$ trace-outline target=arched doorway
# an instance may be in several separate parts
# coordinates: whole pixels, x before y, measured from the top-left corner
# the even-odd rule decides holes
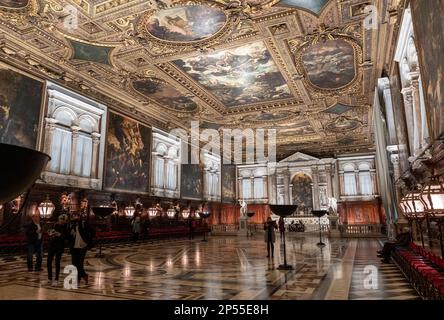
[[[312,179],[307,175],[302,173],[298,173],[293,177],[292,182],[292,194],[293,204],[298,205],[298,213],[309,214],[312,210],[313,206],[312,183]]]

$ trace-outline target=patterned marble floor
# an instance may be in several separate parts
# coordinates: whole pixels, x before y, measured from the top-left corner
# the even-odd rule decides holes
[[[278,236],[274,260],[266,258],[266,248],[260,234],[253,238],[212,236],[207,243],[199,240],[190,241],[185,239],[158,241],[153,243],[125,244],[114,245],[103,248],[104,258],[96,258],[96,250],[88,252],[85,265],[90,278],[88,286],[81,285],[78,289],[63,289],[63,282],[58,286],[52,286],[46,283],[46,272],[27,272],[25,256],[0,256],[0,299],[44,299],[48,300],[71,299],[77,300],[110,299],[147,299],[152,300],[165,299],[184,300],[271,299],[276,300],[341,299],[418,299],[417,295],[411,288],[394,265],[381,266],[375,252],[381,246],[377,240],[366,240],[325,239],[326,246],[321,249],[315,246],[319,239],[313,235],[305,234],[287,235],[287,262],[293,266],[294,270],[284,271],[276,269],[283,261],[282,247]],[[377,288],[365,289],[362,285],[365,276],[363,272],[365,265],[373,265],[380,269]],[[70,264],[70,255],[65,253],[62,262],[62,268]]]

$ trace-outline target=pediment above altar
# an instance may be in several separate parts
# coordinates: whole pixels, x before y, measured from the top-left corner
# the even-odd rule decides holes
[[[299,162],[313,161],[317,161],[321,160],[317,158],[300,152],[297,152],[292,155],[280,161],[279,163]]]

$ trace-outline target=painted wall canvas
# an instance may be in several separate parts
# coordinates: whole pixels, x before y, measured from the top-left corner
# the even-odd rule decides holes
[[[171,85],[164,81],[160,79],[151,78],[149,79],[143,79],[135,81],[132,84],[133,88],[141,94],[153,100],[158,103],[162,106],[178,111],[191,112],[197,110],[197,104],[191,99],[180,92]]]
[[[71,40],[68,40],[73,48],[73,55],[71,59],[75,59],[93,62],[111,65],[109,58],[110,54],[113,49],[112,47],[97,46],[79,42]]]
[[[312,189],[311,185],[312,181],[308,175],[302,173],[298,173],[293,177],[292,182],[293,187],[292,188],[293,203],[299,206],[298,211],[307,208],[313,208],[313,202]]]
[[[201,166],[197,164],[182,164],[181,181],[181,198],[186,199],[201,200],[203,196],[203,172]]]
[[[149,189],[150,148],[151,134],[151,129],[136,122],[128,118],[113,113],[109,113],[109,123],[107,135],[105,165],[106,169],[104,183],[105,189],[110,190],[135,192],[136,193],[147,193]]]
[[[284,78],[272,58],[264,43],[260,41],[235,48],[225,50],[212,54],[173,61],[173,63],[210,91],[227,107],[234,107],[247,104],[287,98],[291,98],[292,96]]]
[[[337,89],[345,86],[353,81],[356,75],[355,66],[355,55],[353,46],[343,39],[335,39],[324,42],[320,42],[309,46],[303,49],[302,58],[303,65],[307,75],[308,80],[317,87],[323,89]]]
[[[21,74],[0,66],[0,142],[3,143],[17,145],[33,149],[36,148],[39,119],[44,86],[42,82],[36,80]]]
[[[148,32],[155,37],[164,40],[178,42],[196,41],[205,39],[210,37],[223,28],[227,20],[227,17],[224,12],[216,8],[203,5],[188,5],[169,8],[160,10],[154,13],[150,18],[146,26]]]
[[[432,135],[436,138],[444,133],[444,64],[442,61],[444,54],[444,35],[442,31],[444,28],[444,23],[442,15],[444,11],[444,1],[424,1],[412,0],[411,5],[414,29],[415,37],[420,64],[422,80],[426,102],[430,111],[430,118],[434,120],[432,124]]]
[[[281,6],[292,7],[297,7],[305,9],[314,13],[318,16],[320,14],[323,8],[328,2],[330,0],[282,0],[277,4]]]
[[[236,202],[236,166],[234,165],[222,165],[221,171],[222,187],[222,202],[227,203],[231,203]]]
[[[23,8],[27,6],[29,2],[29,0],[0,0],[0,7],[15,8]]]

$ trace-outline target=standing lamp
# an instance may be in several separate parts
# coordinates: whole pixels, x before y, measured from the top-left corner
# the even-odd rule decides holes
[[[182,210],[182,216],[184,220],[185,218],[185,220],[189,218],[190,216],[191,210],[188,208]]]
[[[126,217],[131,218],[134,216],[135,211],[135,207],[132,205],[126,206],[124,210]]]
[[[424,210],[426,213],[426,217],[430,217],[437,222],[439,235],[440,245],[441,251],[441,255],[444,259],[444,247],[442,229],[442,225],[444,217],[444,182],[440,180],[440,176],[433,176],[421,191],[420,197],[424,205]],[[432,242],[430,238],[430,243]]]
[[[157,215],[158,212],[156,207],[151,207],[148,209],[148,213],[149,219],[154,219]]]
[[[271,211],[275,214],[279,216],[284,218],[289,216],[293,214],[297,209],[298,205],[268,205]],[[279,265],[278,270],[292,270],[293,268],[292,266],[287,264],[286,253],[285,231],[284,229],[283,237],[284,259],[284,263],[283,265]]]
[[[49,198],[48,194],[46,198],[42,203],[40,203],[38,207],[38,211],[42,219],[46,219],[50,217],[54,211],[55,210],[55,206],[51,201]]]
[[[176,210],[173,208],[171,208],[167,210],[167,215],[169,219],[173,219],[174,218],[176,214]]]
[[[112,214],[116,210],[115,206],[109,206],[101,205],[103,206],[93,207],[91,208],[95,216],[99,216],[102,220],[103,219]],[[102,241],[99,241],[99,252],[96,256],[97,258],[101,258],[105,256],[102,253]]]
[[[318,218],[319,230],[320,241],[321,242],[317,243],[317,246],[321,247],[325,246],[325,243],[322,242],[322,230],[320,218],[329,213],[325,210],[312,210],[312,214],[316,217]]]

